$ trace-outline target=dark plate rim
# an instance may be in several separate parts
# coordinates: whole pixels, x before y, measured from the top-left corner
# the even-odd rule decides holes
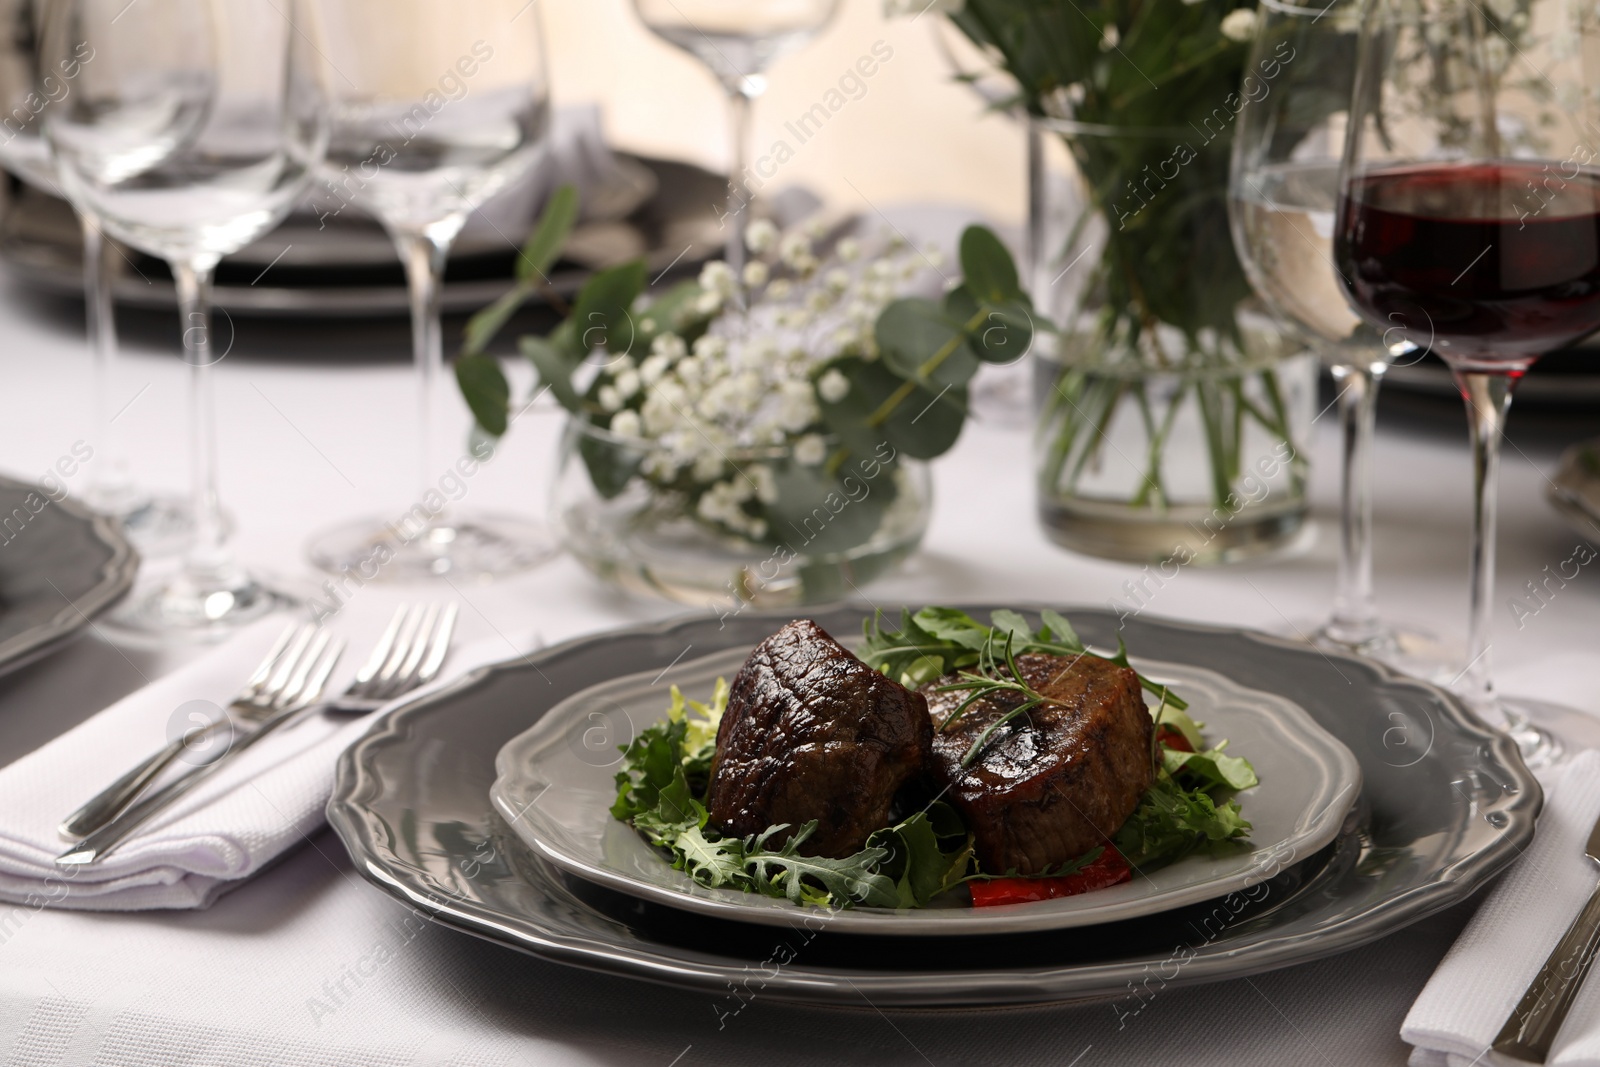
[[[78,635],[99,615],[108,610],[124,597],[132,587],[140,565],[140,557],[115,520],[95,512],[69,496],[48,504],[88,525],[94,537],[111,551],[110,557],[100,566],[97,584],[77,599],[69,601],[48,620],[0,643],[0,674],[8,673],[46,656]],[[48,498],[41,486],[0,474],[0,489],[37,493]]]

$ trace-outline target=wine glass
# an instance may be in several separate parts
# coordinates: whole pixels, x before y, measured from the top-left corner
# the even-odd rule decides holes
[[[1503,428],[1514,386],[1543,353],[1574,343],[1600,327],[1600,145],[1600,11],[1560,0],[1516,0],[1488,5],[1472,0],[1374,0],[1361,35],[1351,119],[1343,159],[1334,246],[1342,285],[1370,326],[1434,351],[1450,366],[1469,413],[1475,483],[1475,514],[1471,548],[1469,660],[1461,674],[1463,697],[1515,737],[1530,765],[1547,765],[1560,757],[1559,746],[1549,734],[1531,725],[1522,706],[1496,697],[1490,666],[1494,596],[1497,476]]]
[[[1333,232],[1339,192],[1338,177],[1349,113],[1360,24],[1361,0],[1333,0],[1324,6],[1298,6],[1278,0],[1262,0],[1242,91],[1245,100],[1235,127],[1229,207],[1234,245],[1254,289],[1286,331],[1317,353],[1334,377],[1342,440],[1340,538],[1334,609],[1311,637],[1314,642],[1371,656],[1420,677],[1448,677],[1451,659],[1432,638],[1410,628],[1398,628],[1380,618],[1373,599],[1371,461],[1378,390],[1392,359],[1414,359],[1412,346],[1397,334],[1382,335],[1350,310],[1333,265]]]
[[[174,274],[181,318],[183,358],[191,367],[190,455],[195,534],[178,576],[133,598],[112,620],[127,633],[216,639],[282,603],[238,565],[228,547],[217,491],[216,417],[211,366],[227,354],[212,350],[210,288],[216,263],[272,229],[304,194],[325,141],[325,118],[306,57],[311,44],[293,0],[56,0],[49,9],[41,54],[47,68],[82,57],[75,91],[44,112],[44,129],[69,199],[117,239],[168,262]]]
[[[117,407],[114,395],[117,342],[111,295],[111,272],[100,224],[91,214],[79,212],[83,255],[86,321],[92,356],[92,405],[95,454],[80,497],[89,507],[118,519],[131,539],[146,555],[176,551],[191,532],[188,507],[184,501],[154,496],[133,483],[114,423]],[[42,114],[73,93],[84,61],[80,56],[67,57],[53,68],[42,65],[39,50],[44,11],[44,0],[0,0],[0,107],[8,118],[0,142],[0,165],[33,188],[65,198],[48,145],[41,134]]]
[[[767,89],[766,70],[775,60],[804,46],[828,24],[839,7],[839,0],[633,0],[635,10],[651,32],[699,59],[719,81],[728,98],[731,124],[728,204],[722,221],[731,223],[724,258],[736,272],[742,272],[746,257],[745,232],[750,219],[748,210],[752,194],[747,172],[751,162],[751,123],[754,103]]]
[[[440,457],[435,448],[437,393],[443,365],[439,294],[448,250],[473,210],[527,172],[545,146],[549,124],[549,88],[537,0],[483,0],[447,5],[431,0],[316,0],[314,9],[323,46],[321,80],[332,101],[329,147],[321,178],[336,211],[348,205],[376,216],[394,241],[408,278],[419,393],[420,494],[409,508],[388,519],[370,518],[320,534],[310,545],[310,559],[323,570],[400,580],[451,576],[491,578],[527,569],[551,558],[555,541],[540,524],[512,517],[464,513],[447,506],[465,492],[462,474],[488,454],[481,448]]]

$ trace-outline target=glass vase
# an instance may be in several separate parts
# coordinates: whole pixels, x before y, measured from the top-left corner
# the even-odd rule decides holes
[[[1306,518],[1308,461],[1302,447],[1315,412],[1315,358],[1286,342],[1258,308],[1230,240],[1226,207],[1229,150],[1227,129],[1118,128],[1036,117],[1034,127],[1045,153],[1030,179],[1031,280],[1036,309],[1059,329],[1039,334],[1033,350],[1037,415],[1035,452],[1039,517],[1049,537],[1069,549],[1104,558],[1175,565],[1236,560],[1278,550],[1298,534]]]
[[[894,568],[918,548],[926,532],[933,502],[927,464],[890,454],[852,459],[839,471],[798,459],[791,445],[728,451],[723,471],[699,480],[692,471],[663,472],[651,467],[652,442],[613,434],[584,419],[571,419],[564,435],[551,501],[551,518],[566,550],[596,576],[627,591],[725,612],[742,610],[743,606],[786,607],[857,597],[859,588]],[[715,482],[749,488],[742,501],[718,497],[720,509],[706,504],[707,487]],[[731,506],[745,530],[730,529],[726,513]]]

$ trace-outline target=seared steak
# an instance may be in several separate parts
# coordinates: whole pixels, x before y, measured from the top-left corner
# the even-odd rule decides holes
[[[744,837],[785,822],[795,828],[815,819],[819,827],[800,849],[807,854],[841,858],[861,849],[872,832],[889,824],[891,806],[898,789],[926,771],[932,730],[925,699],[862,663],[812,621],[804,620],[788,624],[756,648],[731,683],[728,705],[719,728],[708,796],[711,823],[724,834]]]
[[[1033,874],[1073,859],[1106,842],[1135,809],[1153,780],[1152,725],[1135,671],[1092,657],[1067,657],[1030,653],[1015,658],[1024,682],[1052,700],[1013,719],[995,733],[969,769],[960,767],[964,755],[989,725],[1023,700],[1010,694],[976,702],[946,731],[939,729],[967,694],[933,691],[958,680],[951,675],[923,686],[934,727],[932,771],[974,834],[976,854],[985,873]]]

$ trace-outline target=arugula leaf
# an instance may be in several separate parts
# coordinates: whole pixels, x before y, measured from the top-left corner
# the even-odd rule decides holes
[[[930,901],[963,882],[973,859],[973,839],[956,810],[944,801],[935,801],[924,811],[918,812],[892,827],[876,831],[868,840],[868,846],[884,848],[888,854],[880,866],[880,872],[894,881],[896,892],[896,908],[925,907]]]
[[[745,854],[744,868],[762,891],[775,896],[785,896],[793,903],[807,903],[806,880],[819,883],[832,901],[880,907],[895,907],[899,901],[894,882],[875,869],[889,855],[885,848],[870,846],[853,855],[839,859],[801,855],[797,850],[816,829],[817,823],[813,821],[805,824],[775,852],[766,847],[771,838],[790,829],[787,824],[771,827],[753,839],[754,847]]]

